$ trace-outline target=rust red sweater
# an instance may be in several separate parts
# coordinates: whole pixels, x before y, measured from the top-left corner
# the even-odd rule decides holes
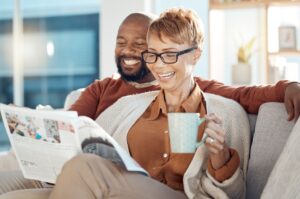
[[[97,80],[88,86],[77,101],[71,106],[70,110],[77,111],[79,115],[84,115],[89,117],[95,119],[108,107],[111,105],[121,97],[128,95],[142,93],[147,91],[160,90],[159,86],[155,86],[155,85],[144,88],[138,88],[119,78],[106,78],[102,80]],[[203,92],[211,93],[235,100],[236,101],[241,104],[248,113],[257,113],[260,105],[266,102],[282,102],[284,98],[285,87],[291,82],[283,80],[274,85],[260,86],[245,86],[239,87],[227,86],[222,83],[212,80],[206,80],[199,77],[195,77],[195,80]]]

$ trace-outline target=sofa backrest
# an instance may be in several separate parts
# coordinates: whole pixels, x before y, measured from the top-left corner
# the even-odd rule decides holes
[[[250,157],[248,166],[247,181],[247,199],[259,199],[262,192],[275,163],[277,160],[287,140],[294,125],[294,122],[287,122],[287,114],[283,103],[270,102],[262,105],[259,110],[256,122],[254,135],[251,146]]]

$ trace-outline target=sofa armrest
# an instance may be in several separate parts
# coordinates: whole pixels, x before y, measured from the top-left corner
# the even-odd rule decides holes
[[[248,167],[247,180],[247,198],[255,199],[259,198],[266,183],[270,173],[281,152],[294,125],[294,122],[287,122],[287,113],[283,103],[270,102],[262,105],[259,110],[256,123],[255,130],[251,147],[250,156]]]
[[[75,103],[78,98],[79,98],[81,94],[85,89],[86,88],[81,88],[70,92],[67,96],[64,104],[64,110],[68,110],[71,106],[71,105]]]
[[[275,198],[300,198],[300,194],[299,190],[300,184],[300,166],[299,168],[300,162],[300,148],[299,144],[300,138],[300,119],[298,119],[285,145],[285,146],[272,171],[261,197],[262,199]]]

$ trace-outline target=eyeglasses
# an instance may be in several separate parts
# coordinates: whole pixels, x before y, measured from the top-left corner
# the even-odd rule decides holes
[[[197,47],[193,47],[177,52],[166,52],[160,53],[148,52],[147,50],[143,52],[142,53],[142,57],[145,62],[149,64],[152,64],[156,62],[159,56],[163,63],[168,64],[172,64],[177,62],[178,58],[178,56],[188,53],[196,49],[197,49]]]

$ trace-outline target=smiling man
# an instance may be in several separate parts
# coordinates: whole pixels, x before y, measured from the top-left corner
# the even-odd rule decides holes
[[[115,56],[118,71],[121,75],[124,80],[131,82],[137,82],[142,83],[149,82],[154,80],[153,76],[149,72],[146,66],[146,64],[141,58],[141,52],[147,48],[147,44],[145,40],[146,35],[148,27],[150,20],[146,18],[141,15],[137,15],[133,14],[126,19],[122,24],[119,29],[116,41]]]

